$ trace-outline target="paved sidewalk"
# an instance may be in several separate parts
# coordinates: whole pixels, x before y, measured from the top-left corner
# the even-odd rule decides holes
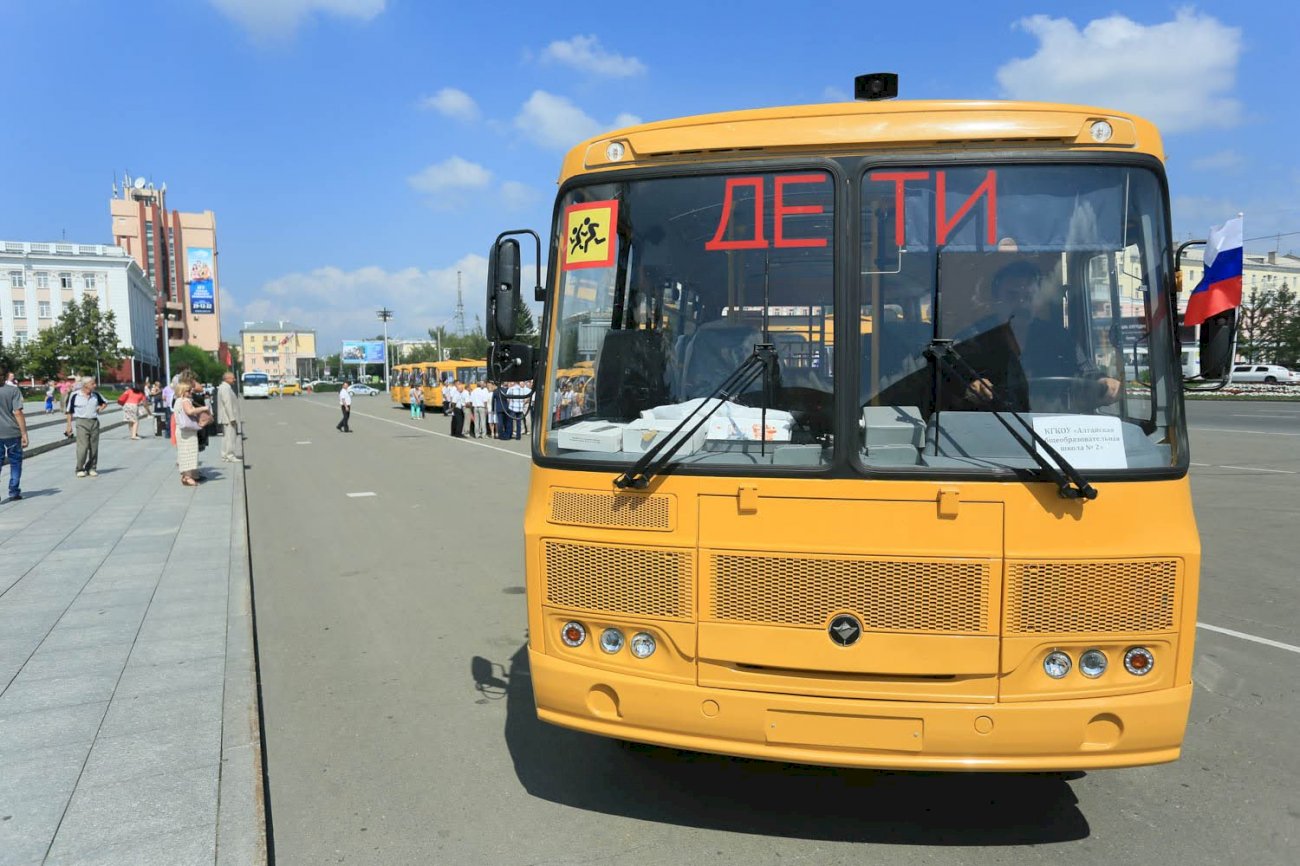
[[[102,434],[98,478],[74,478],[72,448],[60,448],[24,461],[23,501],[0,503],[0,864],[258,864],[266,859],[248,561],[243,467],[219,461],[219,439],[201,455],[209,480],[196,489],[179,485],[174,451],[164,439],[129,440],[125,426]]]

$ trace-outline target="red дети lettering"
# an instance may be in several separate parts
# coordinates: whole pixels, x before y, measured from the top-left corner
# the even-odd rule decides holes
[[[986,238],[989,245],[997,244],[997,205],[996,170],[989,170],[981,182],[949,220],[945,211],[947,171],[936,171],[935,237],[938,244],[946,243],[949,235],[970,211],[981,196],[986,197]],[[869,173],[868,180],[880,182],[892,182],[894,186],[895,218],[895,242],[900,246],[906,246],[905,227],[905,184],[909,181],[929,180],[929,171],[910,171],[902,172],[882,171]]]
[[[713,239],[705,244],[705,249],[709,251],[753,249],[767,248],[768,243],[763,234],[764,213],[763,198],[763,177],[741,177],[726,179],[722,213],[718,227]],[[750,186],[754,191],[754,237],[746,240],[727,240],[723,237],[732,217],[735,189]]]
[[[789,184],[809,184],[826,182],[828,176],[821,174],[809,174],[807,175],[783,175],[775,177],[774,232],[774,246],[778,248],[817,248],[826,247],[829,241],[825,238],[804,238],[786,239],[784,235],[784,218],[788,215],[812,215],[825,213],[821,204],[796,206],[786,205],[784,201],[784,189]]]

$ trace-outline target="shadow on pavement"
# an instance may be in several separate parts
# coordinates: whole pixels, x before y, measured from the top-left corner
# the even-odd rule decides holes
[[[508,670],[479,656],[470,665],[480,703],[505,691],[507,706],[505,740],[519,780],[531,795],[579,809],[681,826],[813,840],[939,846],[1028,845],[1084,839],[1091,833],[1068,782],[1067,774],[963,774],[856,770],[767,762],[614,741],[544,724],[536,718],[526,645],[512,656]]]

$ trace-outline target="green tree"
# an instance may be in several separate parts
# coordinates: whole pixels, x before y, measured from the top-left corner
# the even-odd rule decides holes
[[[437,345],[431,341],[407,348],[405,356],[401,359],[401,363],[414,363],[431,362],[439,360]]]
[[[29,350],[27,359],[30,372],[42,378],[56,376],[64,371],[77,374],[93,374],[100,370],[112,369],[120,365],[126,354],[117,337],[115,315],[101,310],[95,298],[84,295],[80,301],[73,301],[66,305],[55,324],[41,333]]]
[[[199,381],[206,383],[213,383],[219,381],[228,368],[210,353],[196,346],[190,345],[184,345],[172,349],[170,355],[171,370],[174,375],[187,367],[194,372]]]
[[[1,336],[0,339],[0,369],[17,374],[25,368],[27,354],[22,346],[15,344],[5,345]]]

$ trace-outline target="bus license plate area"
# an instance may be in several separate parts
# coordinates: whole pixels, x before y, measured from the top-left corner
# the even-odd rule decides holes
[[[897,718],[878,716],[864,716],[769,710],[765,717],[765,739],[768,744],[822,748],[831,748],[874,751],[920,752],[923,747],[923,720],[915,718]]]

